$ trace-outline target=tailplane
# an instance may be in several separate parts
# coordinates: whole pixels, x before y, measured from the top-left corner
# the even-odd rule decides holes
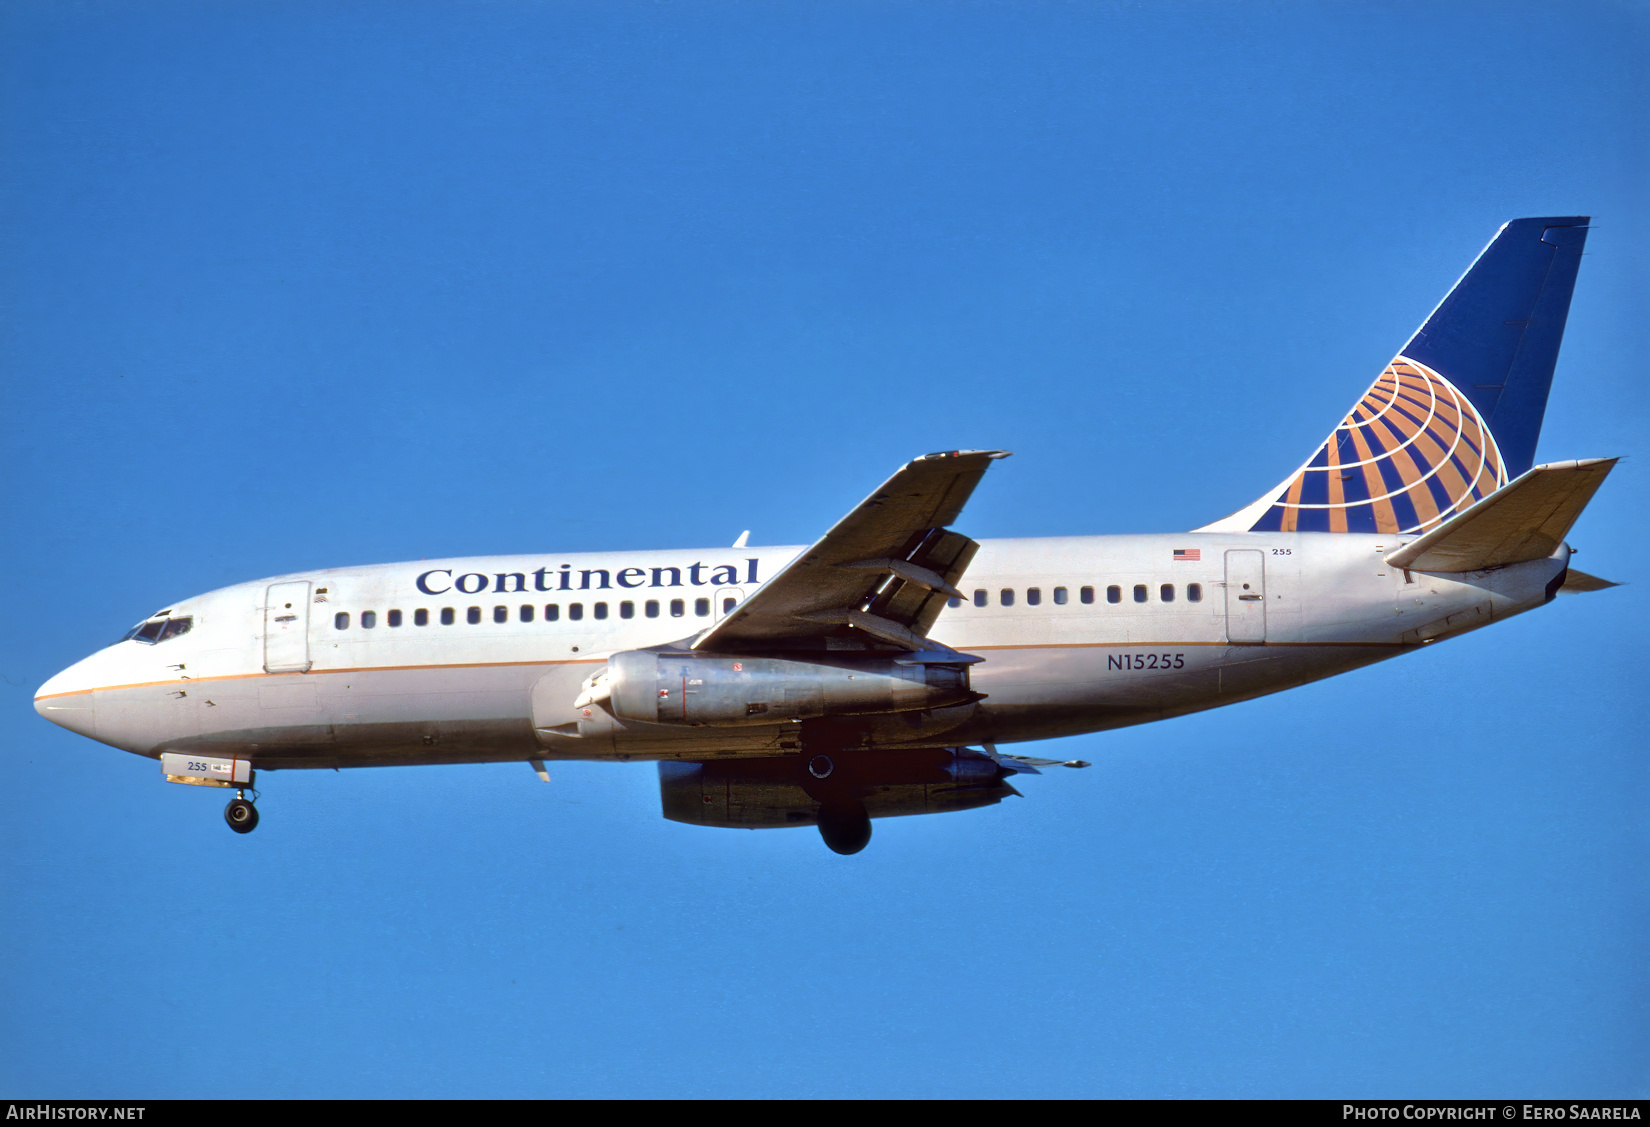
[[[1586,217],[1519,218],[1504,225],[1436,309],[1319,449],[1294,475],[1243,510],[1198,531],[1296,531],[1426,533],[1531,469],[1589,221]]]
[[[1546,558],[1558,549],[1583,510],[1618,460],[1610,457],[1537,466],[1482,501],[1387,555],[1384,560],[1392,566],[1430,572],[1467,572]]]

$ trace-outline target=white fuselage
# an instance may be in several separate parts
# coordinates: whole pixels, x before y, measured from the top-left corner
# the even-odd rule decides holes
[[[693,758],[785,754],[799,749],[797,727],[787,722],[723,728],[621,723],[599,708],[575,708],[581,684],[611,653],[689,639],[736,605],[802,550],[785,547],[469,558],[332,569],[238,585],[173,603],[169,614],[193,619],[188,632],[151,645],[128,639],[93,654],[42,685],[35,706],[47,719],[116,747],[151,757],[170,751],[237,755],[265,769],[563,758]],[[983,541],[960,586],[969,599],[942,612],[930,637],[982,660],[971,669],[980,702],[926,713],[866,717],[851,732],[863,747],[907,747],[1032,740],[1140,723],[1247,699],[1345,671],[1543,604],[1568,565],[1567,547],[1544,560],[1460,574],[1407,573],[1382,562],[1405,538],[1398,535],[1185,533]]]

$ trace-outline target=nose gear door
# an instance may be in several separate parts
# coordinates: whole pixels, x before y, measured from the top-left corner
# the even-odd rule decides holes
[[[1225,551],[1226,587],[1226,613],[1228,640],[1229,644],[1263,644],[1266,640],[1266,607],[1264,565],[1264,553],[1258,549]]]
[[[264,616],[264,668],[267,673],[307,672],[312,664],[309,655],[308,630],[311,583],[306,581],[271,584],[267,589]]]

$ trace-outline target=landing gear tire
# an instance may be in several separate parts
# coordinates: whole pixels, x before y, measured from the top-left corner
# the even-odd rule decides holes
[[[863,805],[857,803],[852,806],[828,807],[821,809],[818,820],[818,828],[822,839],[828,848],[841,855],[853,855],[864,849],[871,839],[872,831],[871,821]]]
[[[237,796],[229,802],[224,811],[224,819],[231,829],[240,834],[250,833],[258,825],[259,816],[254,804],[245,798]]]

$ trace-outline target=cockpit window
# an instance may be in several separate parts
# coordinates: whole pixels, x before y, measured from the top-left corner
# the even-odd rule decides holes
[[[159,636],[158,641],[163,642],[188,632],[192,627],[192,617],[182,617],[168,620]]]
[[[127,632],[122,640],[133,640],[150,645],[165,641],[188,632],[192,627],[193,621],[192,616],[181,616],[176,618],[156,617],[140,623]],[[162,612],[163,616],[168,612]]]

